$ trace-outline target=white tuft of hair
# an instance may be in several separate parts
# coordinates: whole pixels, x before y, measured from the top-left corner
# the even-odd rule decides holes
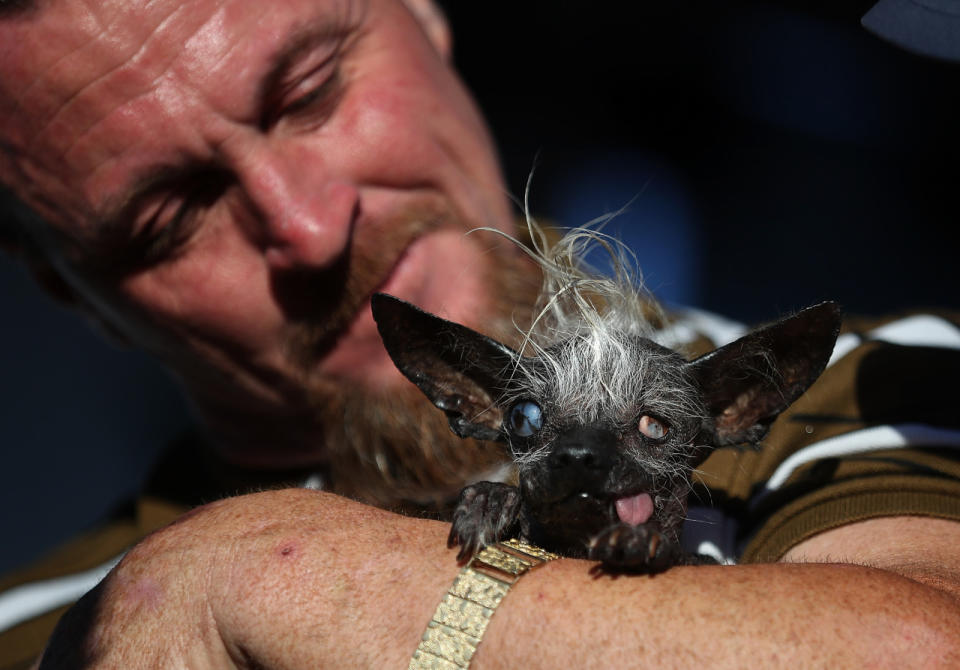
[[[618,212],[595,220],[582,227],[569,229],[561,236],[549,234],[531,217],[527,206],[526,222],[530,240],[528,245],[498,230],[486,228],[515,242],[541,269],[544,277],[530,329],[522,333],[521,359],[512,375],[512,383],[500,402],[506,406],[526,396],[548,401],[555,420],[588,424],[602,420],[628,420],[639,407],[662,417],[704,415],[691,381],[686,378],[674,352],[640,344],[641,339],[655,341],[666,320],[662,309],[643,284],[636,256],[624,243],[600,230]],[[609,259],[612,272],[607,276],[590,267],[583,259],[592,248],[601,248]],[[671,471],[679,467],[674,454],[660,454],[656,461],[643,463],[646,471]],[[539,457],[539,452],[517,455],[519,467]],[[527,364],[528,356],[535,356],[539,364]],[[635,454],[638,459],[649,461],[649,455]]]
[[[475,229],[495,233],[512,241],[539,266],[543,274],[542,287],[534,309],[535,317],[530,328],[524,335],[521,352],[536,355],[551,345],[590,332],[613,332],[642,337],[653,338],[665,321],[662,309],[651,293],[644,288],[638,261],[633,251],[620,240],[603,232],[602,228],[623,211],[619,210],[599,217],[581,227],[569,228],[561,236],[558,229],[546,230],[529,214],[529,181],[524,200],[525,219],[529,240],[527,244],[497,229],[486,227]],[[603,249],[609,261],[611,272],[605,275],[589,265],[585,259],[593,248]]]

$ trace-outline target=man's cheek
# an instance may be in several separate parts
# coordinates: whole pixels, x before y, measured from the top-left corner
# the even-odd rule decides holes
[[[264,266],[250,259],[202,254],[191,257],[189,255],[143,273],[127,282],[124,291],[129,301],[156,327],[164,331],[210,337],[230,342],[244,349],[258,348],[282,318],[270,295]]]

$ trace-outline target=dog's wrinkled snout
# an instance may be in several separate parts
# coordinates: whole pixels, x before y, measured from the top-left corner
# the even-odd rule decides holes
[[[568,491],[572,493],[581,491],[593,493],[598,492],[605,482],[616,460],[616,436],[608,430],[594,427],[577,427],[560,436],[555,442],[547,461],[554,488]]]
[[[572,468],[578,471],[585,470],[607,470],[612,463],[612,459],[602,450],[597,449],[591,445],[575,444],[566,445],[552,453],[549,460],[550,467],[555,470],[559,469]]]

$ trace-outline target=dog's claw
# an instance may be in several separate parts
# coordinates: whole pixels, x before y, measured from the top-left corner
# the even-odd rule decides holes
[[[519,514],[520,504],[520,494],[517,488],[503,484],[490,482],[481,482],[463,489],[453,515],[453,521],[448,540],[448,548],[460,544],[461,548],[457,556],[458,563],[468,559],[479,549],[504,537],[515,523]]]
[[[609,527],[592,539],[588,551],[589,558],[601,562],[605,568],[637,572],[656,573],[680,562],[682,553],[678,545],[648,523],[635,526],[620,523]]]
[[[468,560],[475,552],[475,547],[471,544],[463,544],[457,555],[457,559],[458,563],[462,563]]]

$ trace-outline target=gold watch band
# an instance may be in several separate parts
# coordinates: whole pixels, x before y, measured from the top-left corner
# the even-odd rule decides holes
[[[495,610],[511,587],[525,572],[559,556],[514,538],[486,547],[475,555],[460,572],[435,611],[409,664],[408,670],[461,670],[467,668]]]

